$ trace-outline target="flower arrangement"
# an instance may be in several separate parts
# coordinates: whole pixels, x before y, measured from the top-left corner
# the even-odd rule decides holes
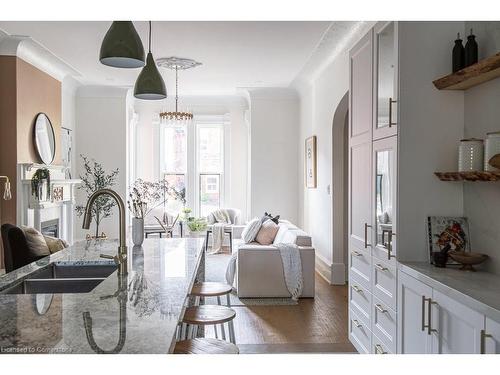
[[[36,170],[31,179],[31,191],[32,195],[34,195],[37,200],[41,200],[41,187],[44,181],[46,181],[48,185],[46,195],[46,199],[50,201],[50,171],[46,168],[41,168]]]
[[[205,218],[199,218],[189,217],[186,223],[188,227],[191,232],[200,232],[206,230],[207,226],[207,222]]]
[[[152,210],[165,203],[168,198],[167,193],[169,187],[167,182],[163,180],[156,182],[145,181],[138,178],[130,188],[129,199],[127,202],[128,208],[135,218],[140,218],[144,219]]]

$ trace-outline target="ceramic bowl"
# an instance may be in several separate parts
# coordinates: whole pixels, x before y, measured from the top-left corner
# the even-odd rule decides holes
[[[449,251],[448,254],[451,258],[463,266],[459,270],[472,271],[477,271],[471,266],[479,264],[485,261],[488,257],[488,255],[479,253],[459,251]]]

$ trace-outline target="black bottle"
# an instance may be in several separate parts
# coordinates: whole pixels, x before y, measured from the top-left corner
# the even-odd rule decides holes
[[[463,69],[465,66],[465,51],[464,47],[462,43],[462,39],[460,39],[460,35],[458,32],[457,37],[455,41],[455,45],[453,49],[452,56],[452,72],[454,73],[459,70]]]
[[[475,40],[475,35],[472,34],[472,30],[471,28],[471,33],[467,38],[467,42],[465,46],[465,65],[466,67],[471,65],[477,63],[478,59],[478,45],[476,41]]]

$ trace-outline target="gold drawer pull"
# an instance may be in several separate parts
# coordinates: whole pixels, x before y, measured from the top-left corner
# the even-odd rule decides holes
[[[375,304],[376,309],[381,312],[384,313],[388,312],[387,311],[381,304]]]
[[[375,264],[375,267],[379,269],[381,271],[386,271],[389,269],[385,267],[380,264]]]
[[[375,350],[376,354],[387,354],[387,352],[383,350],[383,348],[380,344],[376,344],[375,346]]]
[[[363,293],[363,290],[358,287],[357,285],[353,285],[352,288],[353,289],[358,293]]]
[[[355,326],[359,328],[363,326],[361,325],[363,324],[359,323],[359,321],[355,319],[353,320],[352,321]]]

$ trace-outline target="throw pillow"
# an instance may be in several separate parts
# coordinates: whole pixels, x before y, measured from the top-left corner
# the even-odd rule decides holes
[[[262,224],[261,219],[257,218],[254,218],[246,225],[242,232],[241,237],[244,242],[247,243],[253,242],[259,231]]]
[[[279,229],[279,226],[272,220],[267,220],[262,224],[260,229],[255,239],[259,244],[264,245],[268,245],[272,244],[274,240]]]
[[[52,254],[61,250],[69,246],[69,244],[65,241],[61,239],[49,236],[44,236],[44,238],[51,254]]]
[[[39,231],[34,228],[25,226],[21,226],[26,238],[28,247],[32,255],[37,257],[40,256],[45,256],[50,255],[49,247],[48,247],[43,235]]]

